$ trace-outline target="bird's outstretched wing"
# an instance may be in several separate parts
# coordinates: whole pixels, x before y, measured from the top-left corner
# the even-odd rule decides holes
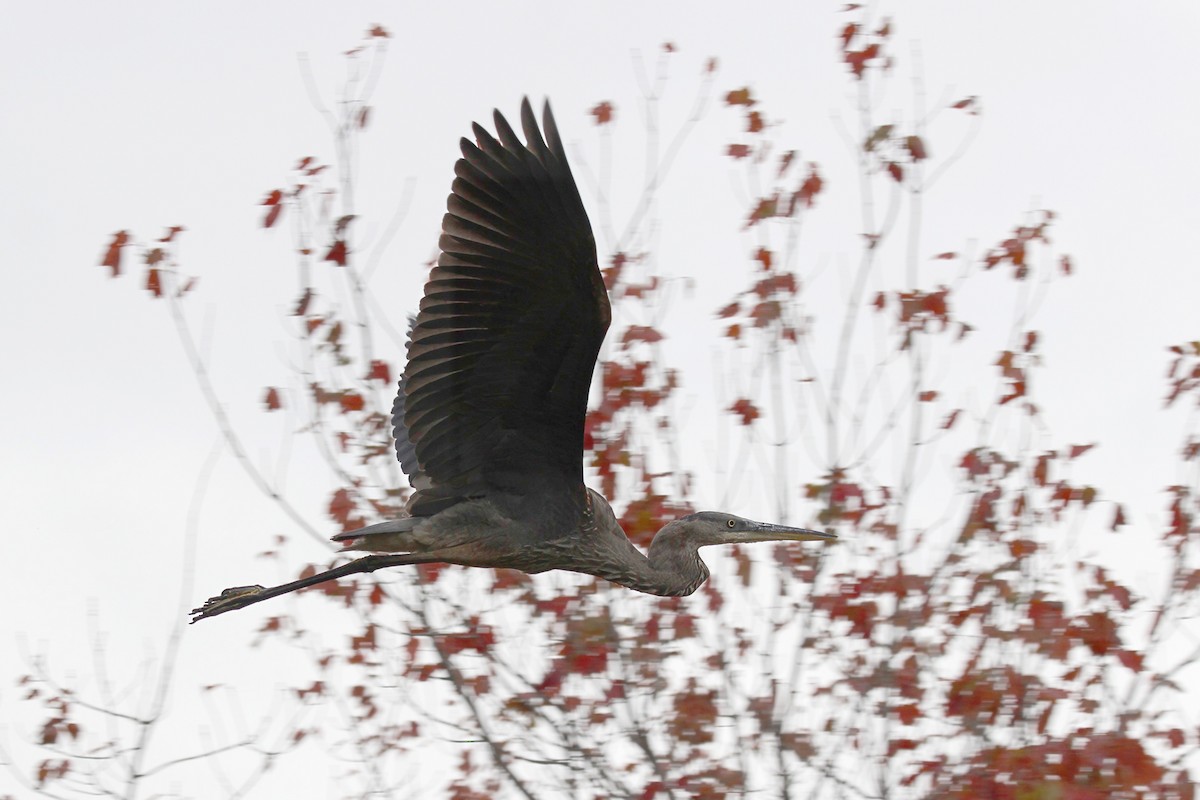
[[[396,456],[413,489],[418,490],[431,486],[421,469],[416,453],[416,448],[409,435],[404,420],[404,408],[407,396],[405,378],[401,376],[394,401],[391,416]],[[416,325],[417,319],[415,315],[410,315],[406,351],[411,349],[413,331]]]
[[[582,484],[583,430],[589,386],[596,358],[611,317],[607,294],[597,265],[595,240],[548,104],[543,113],[544,140],[527,98],[522,104],[521,121],[526,141],[523,145],[502,115],[495,112],[496,139],[476,123],[476,144],[464,139],[439,243],[442,254],[427,283],[410,344],[395,420],[412,446],[423,482],[409,501],[409,512],[424,517],[469,498],[500,491],[524,494],[568,480]]]

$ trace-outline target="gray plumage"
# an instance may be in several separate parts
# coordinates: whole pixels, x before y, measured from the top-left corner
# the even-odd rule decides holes
[[[258,586],[230,588],[192,612],[195,621],[323,581],[397,565],[442,562],[479,567],[508,567],[534,574],[557,568],[594,575],[639,591],[666,596],[690,595],[710,574],[697,553],[701,546],[762,541],[797,541],[834,538],[833,534],[755,522],[719,512],[703,512],[674,520],[658,532],[645,556],[624,535],[606,499],[583,485],[583,435],[587,398],[596,358],[611,318],[609,301],[597,263],[595,241],[548,103],[540,130],[527,99],[520,107],[524,145],[501,114],[495,111],[496,137],[475,124],[475,143],[464,138],[439,242],[441,256],[431,273],[408,340],[407,361],[392,412],[397,457],[414,490],[401,517],[333,537],[345,550],[375,553],[317,575],[271,588]]]

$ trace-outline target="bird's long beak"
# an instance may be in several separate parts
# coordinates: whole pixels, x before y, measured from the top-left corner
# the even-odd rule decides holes
[[[751,530],[743,532],[746,541],[751,542],[780,541],[799,541],[832,540],[838,538],[836,534],[831,532],[821,532],[809,529],[798,528],[768,523],[755,523]]]

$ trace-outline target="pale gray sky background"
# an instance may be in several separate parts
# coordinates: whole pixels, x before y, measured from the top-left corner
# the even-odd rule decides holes
[[[10,7],[0,31],[0,237],[5,288],[0,295],[0,350],[6,389],[0,395],[0,560],[6,573],[0,599],[0,740],[9,748],[28,734],[12,715],[24,653],[45,654],[59,675],[90,673],[89,615],[94,610],[118,675],[134,675],[179,616],[179,580],[187,509],[216,432],[161,304],[145,299],[136,267],[115,282],[96,264],[111,233],[125,227],[145,241],[173,223],[188,226],[181,249],[185,270],[202,278],[188,306],[231,414],[260,462],[272,464],[281,424],[259,413],[261,386],[285,381],[286,306],[292,298],[285,231],[262,232],[257,204],[300,155],[332,157],[329,139],[298,74],[297,53],[308,53],[320,89],[329,96],[343,76],[341,54],[377,22],[394,35],[363,150],[359,204],[381,224],[400,201],[406,179],[415,179],[411,209],[372,286],[399,319],[416,305],[462,137],[495,106],[512,116],[522,95],[549,97],[573,158],[596,140],[587,108],[610,99],[627,127],[618,129],[617,162],[639,136],[637,58],[652,64],[663,41],[676,43],[666,108],[677,115],[690,103],[704,59],[718,57],[717,94],[748,84],[804,160],[820,161],[831,185],[806,227],[808,256],[832,269],[854,256],[846,231],[857,217],[848,156],[833,120],[851,113],[836,47],[840,3],[339,3],[294,2],[173,4],[28,3]],[[1039,317],[1049,368],[1039,389],[1058,443],[1102,443],[1074,473],[1127,504],[1131,524],[1120,540],[1133,560],[1161,523],[1184,413],[1160,414],[1167,345],[1200,337],[1200,279],[1192,241],[1200,216],[1196,42],[1200,7],[1186,3],[1023,2],[883,4],[878,11],[894,18],[894,49],[907,70],[918,53],[929,101],[977,94],[985,111],[980,135],[929,200],[925,241],[930,253],[991,246],[1035,207],[1056,209],[1055,244],[1074,258],[1078,275],[1059,285]],[[746,263],[745,247],[729,230],[696,230],[685,224],[691,214],[742,200],[721,149],[736,138],[741,117],[716,106],[683,152],[659,212],[665,223],[655,251],[664,271],[697,279],[697,295],[669,319],[685,327],[690,314],[704,324],[727,288],[722,269]],[[288,522],[258,498],[228,455],[219,462],[202,511],[194,601],[224,586],[269,579],[272,566],[253,558]],[[287,668],[245,644],[262,617],[250,613],[187,631],[184,687],[240,679],[246,696]],[[322,520],[321,476],[299,470],[289,478],[301,495],[311,482],[310,519]],[[909,107],[909,85],[897,81],[896,111]]]

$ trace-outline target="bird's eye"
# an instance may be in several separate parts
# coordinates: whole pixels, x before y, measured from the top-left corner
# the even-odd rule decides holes
[[[729,519],[728,521],[727,519],[727,526],[731,529],[735,527],[735,522],[733,519]]]

